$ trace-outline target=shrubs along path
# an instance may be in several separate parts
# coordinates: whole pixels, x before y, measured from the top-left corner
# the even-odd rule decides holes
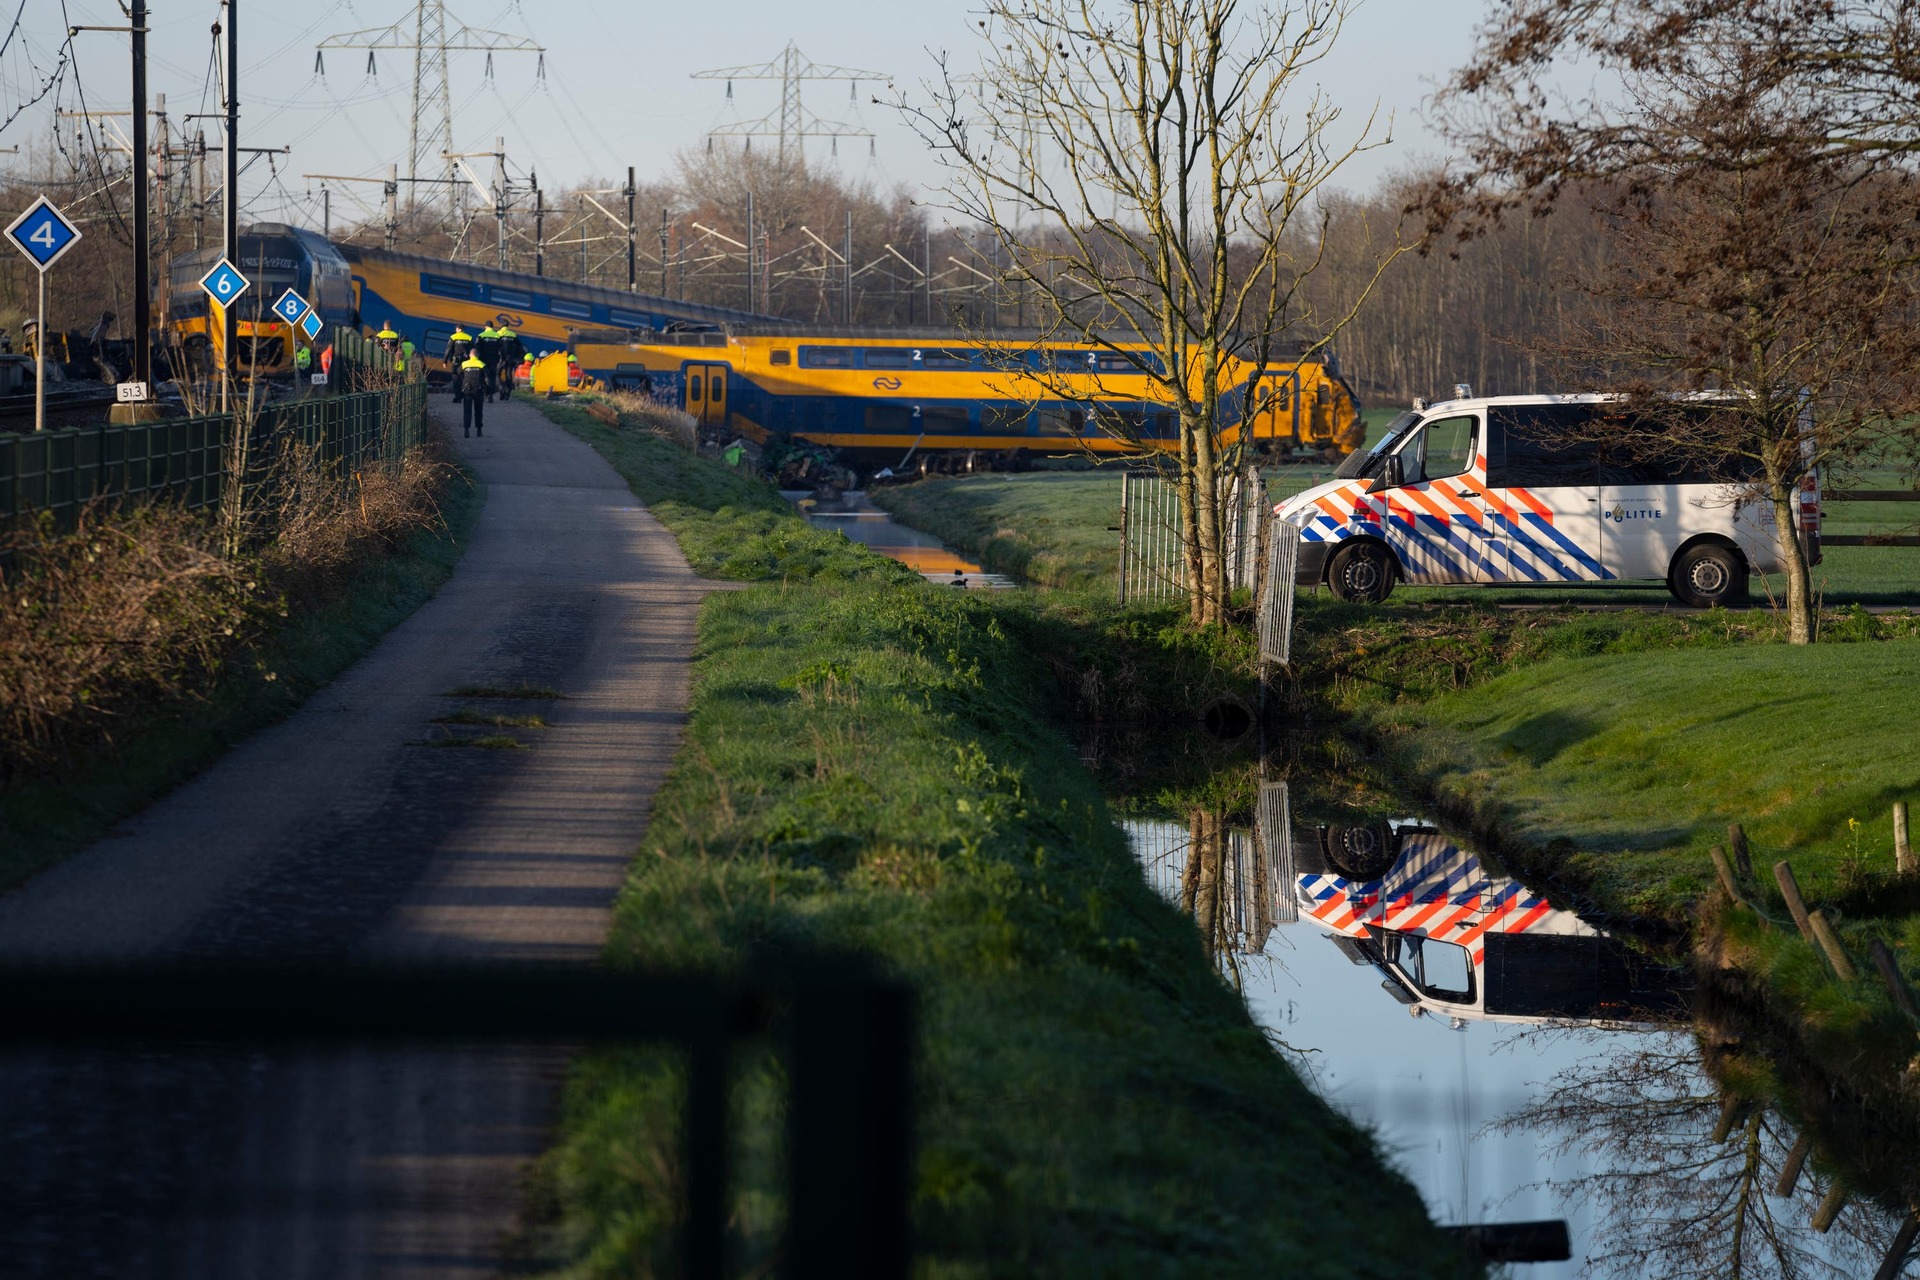
[[[7,959],[205,957],[478,959],[595,957],[651,796],[678,742],[696,610],[706,591],[669,538],[598,455],[517,402],[494,407],[485,439],[454,442],[488,492],[465,557],[443,589],[334,685],[105,839],[0,901],[0,951]],[[370,1276],[401,1254],[484,1261],[515,1214],[518,1165],[542,1145],[555,1064],[536,1055],[397,1051],[339,1058],[103,1066],[99,1091],[19,1070],[0,1080],[0,1161],[15,1171],[45,1171],[60,1195],[0,1211],[0,1252],[11,1274],[83,1274],[78,1257],[115,1257],[123,1274]],[[91,1215],[139,1198],[228,1206],[190,1230],[168,1233],[121,1213],[102,1231]],[[277,1211],[263,1230],[244,1207],[265,1186]],[[434,749],[438,742],[471,739],[467,749]],[[140,1113],[114,1121],[115,1104]]]

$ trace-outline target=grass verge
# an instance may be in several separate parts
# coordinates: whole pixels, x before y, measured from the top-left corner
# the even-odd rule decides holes
[[[702,610],[687,736],[656,802],[645,844],[618,903],[607,958],[612,965],[731,972],[767,948],[802,947],[865,952],[920,992],[919,1151],[913,1199],[919,1276],[1129,1276],[1161,1274],[1372,1276],[1472,1274],[1429,1225],[1417,1194],[1383,1164],[1371,1139],[1326,1108],[1279,1057],[1205,959],[1192,923],[1150,893],[1095,787],[1055,725],[1084,695],[1057,667],[1063,647],[1113,625],[1197,683],[1234,657],[1161,637],[1178,613],[1101,622],[1058,602],[928,588],[912,573],[739,490],[744,480],[684,454],[664,459],[642,438],[548,410],[606,454],[701,563],[775,580],[711,598]],[[591,1277],[669,1272],[681,1081],[672,1058],[638,1051],[594,1053],[575,1065],[558,1137],[537,1178],[529,1252],[560,1275]],[[749,1273],[769,1266],[777,1236],[778,1065],[760,1060],[741,1072],[735,1255]],[[1333,1216],[1368,1223],[1365,1233],[1326,1233]],[[719,554],[731,534],[754,540],[751,552]],[[686,490],[654,498],[675,474]]]
[[[485,498],[481,489],[463,479],[452,484],[440,495],[441,527],[413,535],[399,550],[363,566],[326,603],[293,612],[254,653],[252,663],[235,663],[205,697],[180,699],[140,716],[117,733],[111,747],[57,778],[28,778],[0,796],[0,892],[9,889],[103,835],[113,823],[139,810],[201,770],[250,733],[291,713],[313,692],[335,678],[424,602],[450,576]]]
[[[1733,1027],[1722,1038],[1745,1047],[1731,1085],[1777,1102],[1818,1138],[1817,1161],[1857,1192],[1902,1205],[1920,1192],[1910,1153],[1920,1134],[1912,1067],[1915,1029],[1884,990],[1866,957],[1875,940],[1889,946],[1910,983],[1920,971],[1920,877],[1895,874],[1891,808],[1895,800],[1920,798],[1920,754],[1913,749],[1912,674],[1920,660],[1912,619],[1861,618],[1860,643],[1706,645],[1549,660],[1511,672],[1471,690],[1373,711],[1371,718],[1396,772],[1436,799],[1438,808],[1478,831],[1533,880],[1545,875],[1612,915],[1662,919],[1691,927],[1703,974],[1702,1017]],[[1828,916],[1857,973],[1844,978],[1796,931],[1770,871],[1787,859],[1809,903]],[[1719,890],[1707,849],[1729,842],[1728,823],[1743,825],[1755,870],[1739,886],[1745,906]]]

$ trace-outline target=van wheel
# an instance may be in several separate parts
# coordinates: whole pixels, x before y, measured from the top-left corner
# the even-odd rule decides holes
[[[1342,549],[1335,554],[1328,567],[1328,584],[1333,595],[1340,600],[1359,603],[1377,603],[1385,600],[1393,588],[1397,574],[1397,564],[1388,549],[1378,542],[1363,541]]]
[[[1748,575],[1743,560],[1732,550],[1719,544],[1705,543],[1688,548],[1674,563],[1669,582],[1670,591],[1683,603],[1698,608],[1708,608],[1746,602],[1748,594]]]

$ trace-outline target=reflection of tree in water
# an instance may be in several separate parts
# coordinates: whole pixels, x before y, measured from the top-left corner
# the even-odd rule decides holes
[[[1275,925],[1292,920],[1292,885],[1283,881],[1259,832],[1233,824],[1224,810],[1196,808],[1189,812],[1185,858],[1180,872],[1178,906],[1195,920],[1206,954],[1236,986],[1241,986],[1248,959],[1262,956]]]
[[[1849,1205],[1826,1236],[1815,1234],[1808,1225],[1828,1188],[1807,1170],[1790,1196],[1774,1194],[1797,1133],[1771,1108],[1724,1099],[1702,1068],[1700,1047],[1689,1032],[1645,1034],[1639,1048],[1617,1053],[1608,1033],[1559,1030],[1552,1034],[1584,1036],[1597,1045],[1590,1058],[1556,1076],[1540,1099],[1491,1126],[1496,1133],[1537,1134],[1547,1155],[1581,1157],[1589,1172],[1550,1184],[1566,1202],[1590,1206],[1597,1216],[1588,1263],[1594,1274],[1677,1279],[1776,1280],[1872,1276],[1897,1227],[1871,1204]]]

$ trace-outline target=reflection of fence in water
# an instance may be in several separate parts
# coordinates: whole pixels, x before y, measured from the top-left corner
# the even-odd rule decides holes
[[[1188,591],[1188,568],[1181,532],[1181,515],[1178,485],[1162,475],[1121,473],[1120,563],[1118,583],[1119,601],[1181,599]],[[1230,480],[1227,498],[1226,545],[1229,589],[1253,589],[1257,586],[1259,537],[1264,513],[1271,508],[1265,481],[1256,468],[1246,467]]]

